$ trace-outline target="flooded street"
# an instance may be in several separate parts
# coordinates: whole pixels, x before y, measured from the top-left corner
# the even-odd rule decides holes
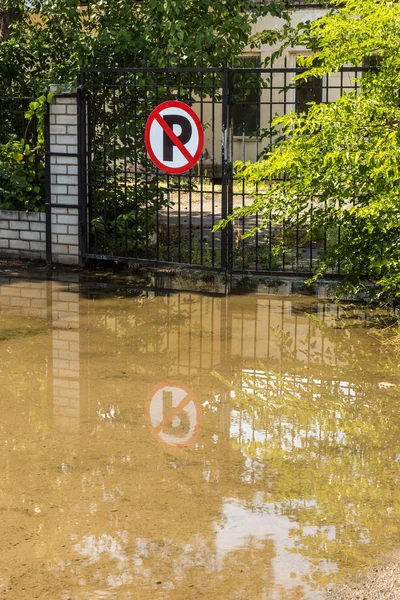
[[[0,541],[0,598],[62,600],[319,600],[327,597],[327,585],[344,580],[400,546],[400,393],[388,384],[400,384],[397,354],[351,320],[336,320],[342,309],[310,297],[285,298],[257,295],[214,297],[187,293],[165,294],[139,292],[123,297],[122,291],[80,285],[78,275],[70,274],[55,281],[1,276],[0,285]]]

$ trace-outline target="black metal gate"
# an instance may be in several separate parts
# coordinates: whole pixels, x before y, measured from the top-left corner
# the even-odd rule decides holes
[[[231,168],[228,156],[228,95],[227,74],[223,69],[153,69],[114,69],[84,70],[81,75],[81,156],[86,162],[85,178],[81,183],[84,188],[86,207],[83,212],[87,236],[84,258],[114,260],[163,265],[177,265],[224,271],[227,267],[227,229],[213,234],[212,227],[228,214],[228,188]],[[192,106],[210,135],[198,165],[187,173],[175,176],[157,170],[147,155],[144,143],[145,124],[152,110],[162,102],[171,99],[178,99]]]
[[[279,132],[270,127],[274,116],[293,110],[303,110],[309,100],[328,102],[356,87],[357,69],[345,69],[334,78],[317,80],[295,87],[293,77],[300,71],[296,66],[270,69],[257,66],[258,57],[250,55],[240,68],[84,68],[80,76],[80,166],[81,223],[82,229],[82,259],[96,259],[195,268],[233,273],[278,273],[310,275],[321,252],[340,238],[340,231],[323,232],[293,228],[287,233],[285,223],[275,223],[272,214],[266,225],[249,238],[246,233],[260,224],[256,215],[240,219],[235,225],[213,232],[213,227],[236,207],[250,205],[255,195],[244,183],[235,181],[232,164],[236,160],[255,161],[279,139]],[[153,109],[166,100],[180,100],[190,105],[202,122],[205,134],[204,150],[198,164],[184,175],[167,175],[156,168],[147,155],[144,142],[145,123]],[[340,273],[339,265],[332,273]]]

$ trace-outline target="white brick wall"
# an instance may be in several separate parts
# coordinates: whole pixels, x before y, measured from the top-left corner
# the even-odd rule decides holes
[[[46,256],[46,252],[45,213],[38,213],[19,211],[0,211],[0,256],[8,258],[39,260],[45,260]]]
[[[51,189],[52,259],[53,263],[70,264],[79,264],[78,192],[78,123],[77,98],[72,95],[58,95],[50,106],[50,167]],[[37,213],[18,211],[0,211],[0,257],[35,260],[46,260],[46,220],[45,213]]]

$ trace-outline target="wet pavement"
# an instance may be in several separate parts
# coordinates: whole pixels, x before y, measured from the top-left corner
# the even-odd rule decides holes
[[[400,392],[392,385],[400,383],[399,356],[362,327],[363,317],[347,319],[340,308],[307,297],[285,298],[257,295],[214,297],[187,293],[163,294],[147,291],[130,294],[79,284],[79,275],[70,274],[55,281],[1,276],[0,283],[0,598],[66,600],[198,600],[313,600],[327,597],[327,586],[345,579],[400,546]]]

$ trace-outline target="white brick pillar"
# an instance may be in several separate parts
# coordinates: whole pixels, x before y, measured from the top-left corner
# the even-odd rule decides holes
[[[51,218],[52,262],[66,264],[79,264],[79,229],[78,206],[78,111],[77,94],[69,93],[67,94],[56,94],[54,102],[50,105],[49,126],[50,144]]]

